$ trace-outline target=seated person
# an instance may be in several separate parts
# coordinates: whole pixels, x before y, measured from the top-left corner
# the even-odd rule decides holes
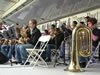
[[[40,30],[39,32],[39,28],[38,30],[36,26],[37,25],[37,21],[35,19],[31,19],[29,22],[29,28],[30,28],[27,32],[27,38],[24,38],[24,41],[29,43],[27,44],[20,44],[15,46],[15,55],[16,61],[20,63],[21,62],[23,63],[21,64],[22,66],[25,62],[28,56],[28,51],[27,53],[26,48],[33,48],[37,42],[39,38],[41,35]],[[28,62],[25,64],[27,65],[30,63]],[[39,48],[39,45],[38,46]]]
[[[67,25],[64,23],[63,24],[61,27],[61,30],[64,34],[64,38],[65,38],[72,34],[72,31],[70,25],[65,26]]]
[[[51,60],[51,49],[58,49],[61,43],[64,38],[64,37],[63,33],[61,33],[59,28],[56,28],[56,30],[53,28],[51,28],[50,31],[51,38],[48,45],[47,44],[46,51],[46,57],[45,61],[48,62],[52,61]]]
[[[3,44],[2,46],[1,44],[1,52],[10,59],[12,54],[14,57],[15,55],[14,53],[15,47],[14,45],[9,45],[11,44],[10,41],[6,40],[5,40]]]
[[[88,27],[88,20],[92,17],[86,16],[85,19],[85,23]]]
[[[90,18],[88,21],[88,26],[92,31],[92,40],[93,44],[92,42],[92,48],[93,52],[94,52],[100,40],[100,29],[99,29],[96,27],[97,21],[95,18]],[[92,60],[93,62],[95,61],[93,60]]]
[[[94,18],[90,18],[88,21],[88,26],[92,31],[92,43],[93,41],[92,46],[92,50],[95,51],[96,47],[97,47],[98,43],[100,40],[100,30],[96,28],[97,20]],[[89,58],[87,57],[80,57],[79,61],[81,66],[84,67],[85,67],[87,62]]]
[[[12,54],[15,58],[15,40],[17,45],[18,41],[18,39],[21,37],[20,30],[17,26],[16,28],[16,34],[17,38],[12,40],[11,42],[6,39],[4,41],[2,45],[1,46],[1,52],[10,59]]]
[[[88,27],[92,30],[92,34],[93,46],[93,51],[94,51],[98,44],[100,40],[100,29],[99,29],[96,27],[97,21],[95,18],[90,18],[88,21]]]

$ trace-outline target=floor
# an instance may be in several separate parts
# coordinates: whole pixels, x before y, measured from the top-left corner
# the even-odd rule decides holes
[[[93,74],[98,75],[100,75],[100,65],[98,64],[93,64],[89,66],[92,66],[86,69],[84,69],[84,72],[77,73],[65,71],[63,70],[67,67],[64,65],[58,65],[54,68],[51,64],[51,66],[49,66],[49,68],[40,67],[40,66],[35,68],[27,66],[28,67],[24,67],[20,65],[16,65],[10,66],[10,64],[2,64],[4,65],[0,65],[0,75],[86,75],[84,74],[88,75],[86,74],[91,75],[95,75]]]

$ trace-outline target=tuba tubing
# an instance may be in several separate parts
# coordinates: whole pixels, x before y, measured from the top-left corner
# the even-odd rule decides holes
[[[68,68],[65,69],[65,71],[78,72],[83,72],[83,71],[80,66],[79,63],[79,59],[78,58],[79,56],[86,57],[90,56],[92,52],[92,33],[91,29],[86,26],[80,25],[78,26],[73,30],[72,37],[72,44],[71,57],[70,62]]]

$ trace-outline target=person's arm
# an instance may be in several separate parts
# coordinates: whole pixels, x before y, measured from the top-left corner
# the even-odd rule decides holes
[[[33,35],[33,37],[27,41],[30,42],[28,43],[35,45],[36,44],[38,40],[41,35],[40,31],[36,31]]]

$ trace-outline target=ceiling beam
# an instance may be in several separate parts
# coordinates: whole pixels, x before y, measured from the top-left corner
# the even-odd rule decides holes
[[[17,0],[4,0],[12,3],[16,3],[21,0],[15,1]]]

